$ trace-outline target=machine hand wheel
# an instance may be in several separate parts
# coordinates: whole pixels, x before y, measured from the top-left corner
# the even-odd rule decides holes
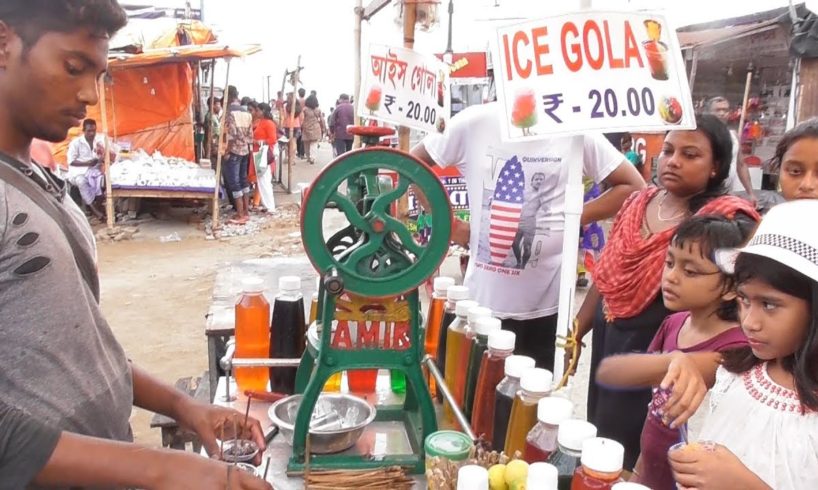
[[[396,296],[416,288],[435,272],[447,254],[452,224],[452,214],[448,196],[439,179],[426,164],[406,153],[390,149],[366,148],[345,154],[334,161],[320,173],[309,190],[302,209],[301,231],[306,253],[317,270],[323,275],[334,271],[343,279],[345,290],[354,294],[371,297],[383,297]],[[413,184],[424,193],[431,205],[432,232],[427,245],[417,243],[409,229],[391,213],[392,205],[405,195]],[[336,209],[343,213],[349,225],[325,241],[322,233],[325,209]],[[381,171],[398,174],[396,186]]]

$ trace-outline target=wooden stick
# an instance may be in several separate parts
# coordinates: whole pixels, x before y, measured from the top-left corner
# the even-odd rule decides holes
[[[242,432],[245,432],[244,431],[247,426],[248,417],[249,417],[250,404],[252,397],[252,393],[248,395],[247,400],[247,404],[245,413],[244,418],[244,422],[242,426]]]
[[[271,461],[271,457],[268,456],[267,459],[265,466],[265,469],[263,475],[263,480],[266,481],[267,481],[267,477]]]
[[[220,435],[220,460],[224,461],[224,450],[225,428],[224,421],[221,426]]]

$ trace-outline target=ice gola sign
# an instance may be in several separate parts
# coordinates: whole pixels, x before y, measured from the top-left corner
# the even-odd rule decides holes
[[[695,119],[683,61],[675,33],[661,15],[643,13],[586,12],[575,14],[568,14],[497,29],[497,63],[494,68],[499,98],[503,112],[503,140],[537,139],[550,135],[623,130],[644,131],[694,127]]]

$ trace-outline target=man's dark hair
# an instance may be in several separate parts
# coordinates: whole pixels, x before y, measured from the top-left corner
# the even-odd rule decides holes
[[[127,24],[127,14],[116,0],[1,0],[0,5],[0,20],[9,25],[20,37],[26,47],[31,47],[45,34],[49,32],[69,33],[82,29],[88,29],[95,35],[109,38]]]
[[[349,101],[350,99],[349,95],[343,93],[339,96],[339,100],[342,101]]]
[[[239,94],[238,90],[235,86],[231,85],[227,87],[229,88],[227,93],[228,95],[227,100],[228,98],[228,103],[238,100],[239,96]]]
[[[298,91],[298,95],[303,98],[305,95],[306,94],[306,90],[304,88],[300,88]]]
[[[93,119],[84,119],[82,126],[84,132],[86,130],[90,127],[92,127],[96,128],[97,126],[97,122]]]

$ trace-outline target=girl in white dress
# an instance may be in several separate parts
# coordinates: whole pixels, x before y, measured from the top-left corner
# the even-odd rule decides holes
[[[720,254],[719,263],[729,272],[734,272],[739,304],[739,320],[751,347],[726,354],[710,353],[643,355],[628,356],[630,367],[644,373],[644,383],[673,391],[664,408],[663,418],[672,427],[681,427],[700,406],[708,388],[712,388],[708,417],[699,439],[716,444],[693,445],[668,453],[675,480],[680,488],[702,490],[747,489],[801,490],[818,488],[818,227],[812,224],[818,213],[818,200],[800,200],[777,205],[765,216],[749,244],[740,250]]]

